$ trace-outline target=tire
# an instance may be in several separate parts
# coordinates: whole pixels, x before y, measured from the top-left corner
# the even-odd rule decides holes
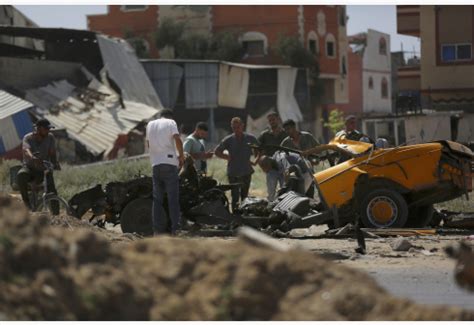
[[[153,234],[152,217],[152,204],[153,202],[151,198],[138,198],[128,203],[122,211],[120,215],[120,220],[121,228],[124,233],[136,233],[145,236],[150,236]],[[167,215],[164,209],[163,212]]]
[[[71,209],[68,204],[63,198],[56,196],[52,196],[45,199],[46,206],[43,205],[43,201],[40,197],[40,201],[35,211],[40,212],[48,212],[52,214],[53,215],[62,215],[66,214],[68,215],[72,215],[72,213]],[[53,213],[51,206],[50,206],[52,202],[58,202],[59,209],[59,213],[57,214]]]
[[[410,208],[409,210],[409,214],[407,222],[407,226],[418,228],[422,228],[426,227],[430,225],[432,221],[434,213],[434,209],[433,205],[425,205],[427,206],[422,206]]]
[[[398,228],[402,227],[406,224],[408,216],[408,206],[406,201],[400,193],[390,189],[374,189],[369,191],[369,192],[362,201],[360,207],[360,211],[361,220],[365,227],[370,228]]]

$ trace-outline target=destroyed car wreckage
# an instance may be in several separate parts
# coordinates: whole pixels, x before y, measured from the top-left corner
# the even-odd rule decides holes
[[[312,225],[327,224],[332,228],[358,222],[368,228],[426,227],[430,225],[434,211],[433,204],[457,198],[472,191],[473,153],[469,148],[451,141],[442,141],[377,150],[372,144],[353,141],[341,137],[335,139],[328,144],[315,147],[301,154],[306,156],[331,152],[349,156],[349,160],[314,174],[314,184],[317,190],[313,198],[305,197],[287,187],[274,202],[268,202],[264,199],[249,198],[242,203],[237,211],[231,214],[225,191],[240,184],[219,185],[213,178],[198,175],[194,169],[192,163],[187,163],[180,175],[180,201],[184,218],[197,224],[230,226],[247,225],[270,232],[276,230],[286,232],[295,228],[306,228]],[[139,177],[127,182],[114,182],[107,184],[105,192],[98,186],[78,194],[69,202],[77,217],[81,217],[91,207],[95,215],[105,214],[107,222],[121,223],[124,232],[151,233],[152,182],[151,177]]]

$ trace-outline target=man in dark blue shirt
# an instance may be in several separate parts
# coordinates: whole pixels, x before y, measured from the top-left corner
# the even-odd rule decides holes
[[[224,138],[215,149],[215,155],[220,158],[227,160],[227,174],[229,183],[240,183],[241,186],[231,190],[233,212],[238,207],[239,199],[244,200],[248,195],[252,175],[254,171],[253,167],[251,166],[257,163],[250,160],[253,150],[248,144],[258,144],[257,139],[252,135],[244,132],[244,124],[238,116],[231,119],[231,126],[233,133]],[[227,153],[223,153],[226,149]]]

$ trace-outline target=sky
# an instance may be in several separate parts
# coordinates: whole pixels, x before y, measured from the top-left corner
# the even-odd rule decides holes
[[[398,35],[396,31],[396,5],[347,5],[347,14],[349,17],[347,34],[351,35],[372,29],[387,33],[391,35],[391,52],[401,50],[402,44],[404,51],[414,51],[419,53],[420,45],[419,38],[401,35]],[[21,12],[31,19],[41,27],[57,27],[79,29],[87,29],[86,15],[95,14],[103,14],[107,12],[107,5],[70,5],[66,6],[60,5],[15,5]]]

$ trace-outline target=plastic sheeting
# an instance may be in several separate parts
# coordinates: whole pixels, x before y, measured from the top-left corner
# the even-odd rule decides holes
[[[218,80],[219,76],[217,64],[187,63],[185,65],[185,72],[186,108],[215,108],[218,104],[217,100]]]
[[[245,108],[248,94],[249,82],[249,73],[248,69],[225,64],[221,64],[219,74],[219,93],[218,102],[219,106],[238,108]]]
[[[283,121],[290,119],[294,120],[296,122],[301,122],[303,119],[303,117],[297,102],[294,95],[295,84],[298,68],[293,68],[289,69],[278,69],[278,85],[277,108],[280,116]]]

